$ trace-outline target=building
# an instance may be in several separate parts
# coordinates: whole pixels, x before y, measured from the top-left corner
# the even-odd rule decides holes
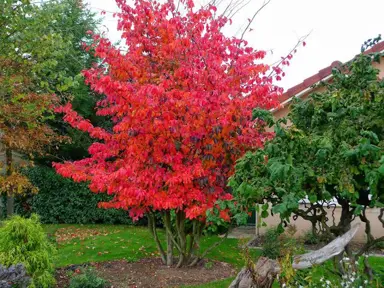
[[[283,94],[280,96],[279,100],[282,106],[273,110],[274,118],[281,118],[287,116],[289,109],[290,104],[293,98],[297,97],[303,99],[307,98],[309,94],[316,92],[321,92],[324,88],[317,85],[322,81],[326,81],[331,79],[332,68],[339,66],[342,64],[340,61],[334,61],[331,65],[321,70],[316,74],[306,79],[301,83],[290,88]],[[377,52],[384,52],[384,40],[366,51],[366,54]],[[384,60],[379,63],[373,63],[374,67],[378,68],[380,71],[379,77],[382,78],[384,77]]]

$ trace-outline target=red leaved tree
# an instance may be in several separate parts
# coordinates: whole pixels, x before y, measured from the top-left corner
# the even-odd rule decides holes
[[[272,77],[266,76],[271,68],[261,62],[266,53],[249,48],[245,40],[225,37],[221,31],[228,20],[222,16],[215,16],[216,7],[210,6],[194,10],[193,0],[180,0],[180,7],[170,0],[163,4],[152,1],[137,0],[132,8],[123,0],[116,0],[120,9],[118,26],[127,47],[127,51],[120,51],[106,39],[94,34],[95,55],[102,59],[102,64],[84,72],[85,80],[95,92],[105,95],[105,99],[97,103],[97,114],[108,117],[113,122],[113,128],[109,130],[96,127],[73,111],[70,104],[61,107],[57,112],[64,113],[64,120],[78,129],[86,131],[97,140],[89,149],[90,157],[79,161],[54,165],[59,174],[77,181],[89,181],[90,189],[96,193],[107,193],[115,196],[111,202],[100,203],[100,207],[128,209],[134,219],[147,215],[150,221],[150,228],[164,263],[171,265],[173,260],[172,247],[179,252],[178,266],[197,263],[199,259],[199,239],[206,224],[206,212],[215,206],[216,201],[232,198],[226,187],[226,180],[233,170],[233,163],[248,149],[261,146],[269,134],[264,132],[263,123],[252,121],[252,110],[256,107],[269,109],[277,105],[276,97],[280,90],[272,85]],[[167,238],[167,248],[165,252],[157,234],[153,215],[158,210],[163,217]],[[226,210],[218,213],[225,221],[229,218]]]

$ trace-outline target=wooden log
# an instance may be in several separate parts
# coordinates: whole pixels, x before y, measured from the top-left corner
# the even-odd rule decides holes
[[[281,272],[281,268],[279,262],[265,257],[260,257],[255,265],[254,269],[243,268],[238,274],[235,280],[230,284],[229,288],[271,288],[277,276]],[[353,238],[357,232],[360,226],[360,223],[355,223],[349,231],[335,239],[321,249],[300,255],[294,257],[292,267],[297,270],[308,268],[314,266],[312,265],[320,264],[343,252],[345,247]]]
[[[318,250],[314,251],[294,257],[292,267],[298,270],[308,268],[314,266],[312,265],[320,264],[343,252],[345,247],[353,238],[359,229],[360,223],[355,223],[348,232],[338,237],[331,242],[327,245]]]

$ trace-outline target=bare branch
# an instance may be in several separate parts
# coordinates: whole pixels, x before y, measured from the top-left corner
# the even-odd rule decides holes
[[[310,31],[309,33],[302,37],[298,39],[297,43],[295,45],[289,52],[287,55],[288,56],[282,57],[282,58],[271,65],[269,66],[276,68],[277,68],[283,64],[293,52],[304,42],[311,33]],[[273,70],[269,73],[268,78],[272,76],[275,71]]]
[[[194,259],[190,265],[191,267],[197,264],[202,259],[211,251],[218,246],[227,239],[228,235],[231,230],[230,227],[225,234],[220,240],[216,242],[208,248],[199,256]]]
[[[246,0],[238,0],[234,2],[232,1],[234,0],[231,0],[231,1],[222,14],[222,16],[227,16],[225,15],[228,10],[228,16],[226,17],[230,18],[229,16],[233,11],[235,9],[245,1]]]
[[[178,13],[180,5],[180,0],[179,0],[177,6],[175,13]]]
[[[243,40],[244,36],[246,32],[249,28],[250,26],[253,22],[256,17],[264,7],[268,5],[271,1],[272,0],[267,0],[269,1],[264,1],[264,2],[260,8],[256,11],[250,20],[248,24],[244,30],[241,35],[240,40]]]
[[[365,244],[359,251],[355,256],[356,259],[368,251],[379,243],[382,242],[384,242],[384,236],[377,238],[373,240],[372,241]]]
[[[250,0],[244,4],[234,12],[233,13],[228,15],[228,18],[231,18],[235,16],[238,12],[244,8],[250,3],[251,3],[252,0]]]
[[[226,13],[228,9],[230,9],[231,6],[233,2],[233,0],[230,1],[230,2],[224,10],[224,11],[221,15],[221,16],[225,16]]]

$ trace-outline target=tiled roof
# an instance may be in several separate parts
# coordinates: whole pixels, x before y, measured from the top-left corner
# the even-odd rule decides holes
[[[332,68],[339,66],[342,64],[340,61],[333,61],[332,64],[325,68],[321,70],[316,74],[306,79],[301,83],[290,88],[278,98],[281,103],[293,97],[304,90],[309,88],[313,85],[317,83],[327,77],[331,75]],[[384,41],[378,43],[369,49],[364,52],[365,54],[377,52],[380,52],[384,50]]]

